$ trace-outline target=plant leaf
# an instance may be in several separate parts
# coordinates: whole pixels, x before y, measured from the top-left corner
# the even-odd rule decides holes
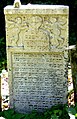
[[[71,107],[68,108],[68,113],[72,113],[70,114],[75,115],[76,113],[76,112],[75,108]]]

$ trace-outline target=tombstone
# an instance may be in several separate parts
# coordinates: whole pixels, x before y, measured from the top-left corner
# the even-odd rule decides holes
[[[67,49],[68,45],[68,18],[69,10],[68,6],[58,5],[33,5],[27,4],[29,5],[21,5],[20,8],[14,8],[14,6],[6,6],[4,9],[5,18],[6,24],[6,39],[7,59],[8,68],[9,80],[10,102],[10,108],[14,108],[17,111],[23,113],[28,112],[26,113],[33,111],[31,110],[43,111],[48,108],[52,108],[50,107],[57,104],[63,104],[67,103],[67,97],[66,99],[67,93],[67,73],[68,53]]]

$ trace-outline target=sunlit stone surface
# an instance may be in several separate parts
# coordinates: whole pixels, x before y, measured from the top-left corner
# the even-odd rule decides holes
[[[21,5],[20,8],[14,8],[13,6],[9,6],[5,7],[4,11],[6,24],[6,40],[7,56],[8,68],[9,76],[10,96],[10,105],[11,109],[13,107],[16,111],[26,113],[24,112],[29,112],[35,109],[35,110],[42,111],[47,108],[49,108],[53,105],[58,104],[63,104],[67,102],[67,97],[66,99],[67,93],[67,68],[68,54],[67,50],[68,44],[68,6],[63,6],[57,5],[59,6],[51,5],[33,5],[27,4],[29,5]]]

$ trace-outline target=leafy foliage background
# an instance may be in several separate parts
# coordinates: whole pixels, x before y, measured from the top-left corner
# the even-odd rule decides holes
[[[5,111],[0,112],[0,116],[4,117],[6,119],[70,119],[68,112],[68,108],[70,112],[71,110],[71,114],[72,112],[75,116],[76,112],[77,111],[73,108],[69,109],[66,105],[55,105],[57,106],[53,106],[49,109],[47,109],[43,112],[38,112],[35,110],[34,110],[30,113],[23,114],[21,113],[15,112],[15,110],[13,109],[3,110]]]
[[[76,12],[77,4],[77,0],[21,0],[21,3],[24,4],[29,4],[27,3],[36,4],[43,4],[58,5],[68,5],[69,7],[69,44],[72,45],[76,44],[77,32],[77,17]],[[4,14],[3,10],[5,6],[9,5],[13,5],[14,0],[0,0],[0,72],[3,67],[5,68],[6,67],[5,63],[6,65],[6,44],[5,29],[5,21]]]

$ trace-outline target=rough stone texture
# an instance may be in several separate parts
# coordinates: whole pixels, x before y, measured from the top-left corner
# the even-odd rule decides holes
[[[63,104],[67,102],[66,96],[67,94],[67,68],[68,54],[67,50],[68,44],[68,6],[64,6],[44,5],[24,5],[26,6],[22,6],[18,9],[19,8],[13,8],[13,6],[9,6],[5,7],[4,11],[6,24],[6,37],[7,57],[9,76],[10,98],[10,105],[11,109],[13,107],[16,111],[26,113],[24,112],[29,112],[35,109],[35,110],[42,111],[47,108],[49,108],[53,105],[61,103]]]

